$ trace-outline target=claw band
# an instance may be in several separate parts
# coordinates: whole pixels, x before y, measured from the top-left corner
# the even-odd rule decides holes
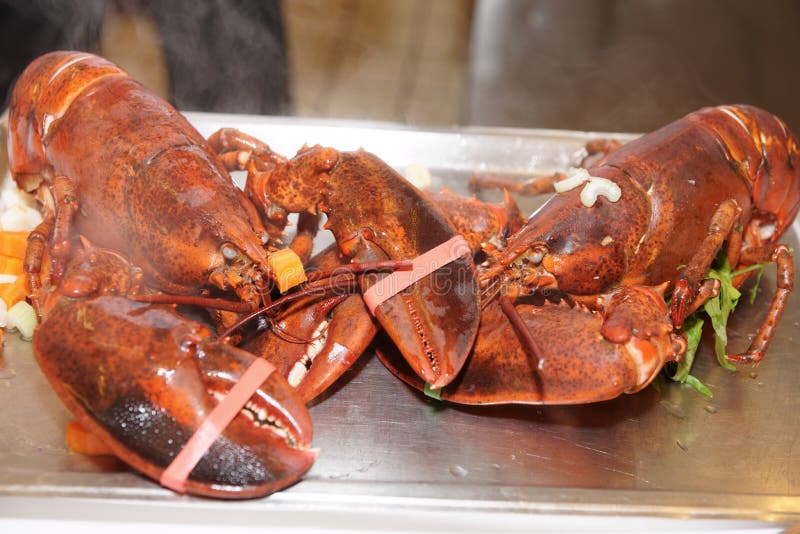
[[[412,268],[408,270],[397,270],[381,279],[363,293],[363,299],[372,314],[379,305],[414,283],[462,256],[471,253],[470,249],[465,239],[460,235],[452,238],[415,258],[412,262]]]
[[[214,442],[243,407],[254,393],[269,376],[275,371],[275,367],[264,359],[257,358],[246,370],[238,381],[229,392],[217,405],[200,425],[178,454],[163,473],[160,479],[160,484],[179,493],[183,493],[188,476]]]

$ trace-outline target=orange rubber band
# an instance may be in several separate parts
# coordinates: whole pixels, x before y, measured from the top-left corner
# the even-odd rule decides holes
[[[397,270],[383,278],[363,293],[363,299],[373,316],[376,309],[382,303],[419,280],[466,254],[472,254],[466,241],[462,236],[458,235],[422,254],[412,261],[412,268],[408,270]]]
[[[185,483],[191,472],[214,442],[238,413],[264,381],[275,371],[275,367],[264,359],[257,358],[246,370],[238,381],[224,398],[217,405],[206,418],[163,473],[160,479],[161,485],[179,493],[185,493]]]

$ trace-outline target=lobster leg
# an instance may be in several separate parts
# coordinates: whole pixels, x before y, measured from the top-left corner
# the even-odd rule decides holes
[[[566,178],[566,174],[557,172],[551,175],[532,178],[526,181],[520,181],[519,179],[490,175],[476,175],[471,178],[469,184],[470,190],[476,192],[487,189],[502,189],[512,193],[515,193],[527,196],[532,196],[556,192],[553,185],[557,182]]]
[[[23,268],[26,278],[27,286],[31,302],[39,318],[43,317],[42,316],[41,304],[43,299],[42,289],[43,285],[41,272],[44,264],[44,259],[48,252],[49,248],[48,244],[49,236],[52,235],[54,222],[52,215],[45,217],[41,223],[29,234],[23,264]]]
[[[774,335],[775,330],[793,289],[795,276],[793,260],[793,256],[789,248],[782,244],[763,246],[756,250],[748,249],[743,255],[743,263],[748,264],[760,263],[769,261],[777,265],[777,288],[766,316],[748,350],[743,353],[728,355],[729,359],[744,363],[757,363],[761,361]]]
[[[298,221],[295,234],[290,244],[290,248],[299,256],[303,264],[307,263],[311,256],[313,249],[313,242],[318,232],[321,216],[317,213],[303,212],[298,215]]]
[[[444,189],[438,193],[424,192],[427,197],[436,204],[446,215],[458,234],[464,237],[473,252],[482,249],[495,248],[509,236],[519,230],[526,222],[518,206],[511,195],[506,190],[502,205],[491,204],[472,198],[465,197]]]
[[[253,362],[255,356],[212,338],[206,326],[178,315],[172,307],[135,302],[124,297],[133,279],[131,267],[123,257],[104,249],[88,249],[68,265],[61,285],[46,302],[44,319],[34,335],[33,347],[38,363],[57,394],[83,427],[99,438],[122,460],[149,477],[160,481],[164,471]],[[301,400],[295,396],[290,386],[277,374],[271,372],[192,469],[184,485],[187,493],[228,498],[253,497],[268,494],[295,482],[311,465],[317,453],[308,449],[312,433],[310,418]]]
[[[576,161],[578,167],[586,167],[589,159],[598,155],[605,156],[622,145],[621,141],[605,138],[600,138],[587,141],[584,147],[575,157]]]
[[[476,175],[471,178],[469,184],[470,190],[477,192],[486,189],[501,189],[526,196],[532,196],[556,192],[553,185],[567,176],[563,173],[557,172],[550,175],[535,177],[523,182],[517,179],[490,175]],[[575,156],[577,167],[585,167],[588,159],[598,155],[604,156],[622,145],[619,141],[611,139],[594,139],[587,142],[584,147]]]
[[[74,183],[64,175],[56,175],[53,180],[52,188],[56,205],[54,226],[52,236],[51,260],[53,264],[51,276],[51,283],[57,285],[63,272],[64,264],[70,250],[70,234],[73,218],[78,209],[78,202]]]
[[[39,364],[60,398],[81,424],[104,441],[118,457],[136,469],[156,480],[217,403],[214,398],[225,394],[253,359],[251,355],[222,343],[202,340],[196,334],[197,326],[161,308],[135,303],[120,297],[101,297],[93,301],[78,303],[65,302],[53,308],[35,337],[34,348]],[[310,440],[310,420],[300,400],[294,400],[291,389],[281,378],[273,373],[193,470],[186,486],[188,492],[202,495],[224,497],[243,497],[263,495],[291,484],[310,467],[316,454],[306,449]],[[116,328],[103,330],[103,336],[92,336],[81,325]],[[97,381],[86,380],[86,376],[99,376]]]
[[[729,199],[720,204],[713,216],[706,236],[689,262],[677,277],[672,295],[671,310],[671,318],[675,327],[681,326],[691,307],[696,307],[702,304],[696,302],[699,287],[702,281],[706,276],[724,241],[733,233],[741,235],[741,230],[734,230],[741,214],[741,209],[735,200]],[[741,239],[735,239],[736,243]]]
[[[378,157],[363,151],[340,154],[338,161],[324,182],[323,206],[328,218],[327,226],[333,232],[340,250],[358,262],[413,259],[449,241],[456,233],[441,211]],[[479,321],[477,272],[470,256],[462,255],[444,267],[421,279],[377,305],[374,314],[382,327],[400,348],[414,371],[434,388],[442,387],[455,378],[465,361],[475,338]],[[382,274],[361,278],[362,290],[367,291],[376,284]]]
[[[341,251],[358,263],[389,260],[411,260],[450,241],[456,233],[441,211],[383,161],[364,151],[341,153],[329,147],[304,147],[286,164],[277,164],[262,172],[252,160],[248,166],[246,192],[268,219],[289,212],[314,214],[319,210],[328,216],[326,228],[331,230]],[[397,293],[384,292],[386,299],[375,306],[375,317],[400,347],[417,372],[435,387],[440,387],[454,378],[466,358],[476,333],[479,316],[477,305],[477,274],[470,258],[463,255],[452,260],[432,276],[426,276]],[[384,274],[360,278],[361,290],[368,291]],[[456,251],[456,247],[443,252],[443,256]]]
[[[209,136],[208,141],[214,151],[218,154],[228,170],[246,170],[249,160],[254,157],[260,160],[265,165],[267,160],[277,163],[286,163],[286,158],[272,151],[266,143],[254,137],[233,128],[223,128]]]

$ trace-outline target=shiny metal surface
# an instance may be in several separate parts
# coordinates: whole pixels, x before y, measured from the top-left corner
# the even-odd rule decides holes
[[[800,369],[796,340],[800,340],[800,303],[795,292],[765,360],[759,366],[728,373],[713,358],[711,338],[704,339],[693,373],[714,391],[710,400],[689,388],[671,383],[601,404],[573,407],[461,407],[441,404],[419,394],[392,377],[372,355],[366,355],[312,411],[320,457],[303,481],[286,491],[246,505],[251,510],[357,511],[366,505],[393,511],[401,510],[566,513],[786,521],[800,519],[800,397],[797,386]],[[180,497],[129,471],[113,458],[87,458],[65,450],[63,428],[69,417],[38,371],[28,344],[7,333],[0,370],[0,496],[31,498],[58,496],[110,503],[120,499],[148,504],[187,503],[188,510],[222,506],[210,501]],[[327,123],[189,113],[190,118],[206,136],[220,126],[236,126],[269,142],[275,149],[290,154],[305,142],[330,144],[346,150],[364,146],[401,170],[413,163],[426,164],[436,178],[434,185],[462,190],[472,172],[499,172],[523,176],[565,167],[590,134],[554,131],[494,130],[413,131],[383,125]],[[734,348],[743,346],[765,312],[775,281],[774,270],[767,270],[755,305],[742,304],[728,329]],[[799,251],[797,222],[784,240]],[[525,201],[523,209],[533,209],[538,201]]]

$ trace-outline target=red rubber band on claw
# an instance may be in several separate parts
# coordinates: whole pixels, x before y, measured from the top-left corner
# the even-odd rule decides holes
[[[408,270],[397,270],[381,279],[363,293],[363,299],[370,311],[374,315],[375,310],[379,305],[414,283],[464,255],[472,254],[468,244],[462,236],[458,235],[422,254],[412,261],[412,268]]]
[[[194,468],[214,442],[243,407],[265,380],[275,371],[275,367],[265,360],[258,358],[249,366],[238,381],[205,419],[163,473],[159,481],[161,485],[179,493],[184,493],[186,481]]]

